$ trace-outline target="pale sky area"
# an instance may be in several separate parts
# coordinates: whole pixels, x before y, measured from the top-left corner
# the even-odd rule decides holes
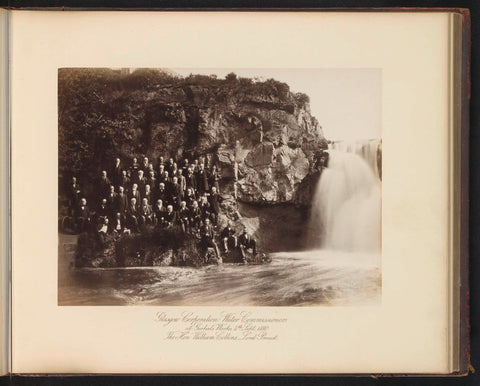
[[[260,77],[265,79],[272,78],[288,84],[291,91],[306,93],[310,98],[311,113],[318,119],[327,139],[364,139],[381,138],[381,69],[207,69],[174,69],[170,70],[187,77],[190,73],[207,75],[214,74],[223,79],[227,73],[234,72],[240,77]]]

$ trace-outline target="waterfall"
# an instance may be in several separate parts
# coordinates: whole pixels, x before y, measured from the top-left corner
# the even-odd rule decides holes
[[[365,160],[371,168],[375,176],[381,178],[381,140],[377,139],[372,139],[370,140],[344,141],[333,141],[329,146],[330,149],[337,150],[343,152],[352,153],[356,154]]]
[[[309,241],[312,247],[354,252],[379,252],[381,248],[381,184],[377,154],[379,141],[369,141],[365,143],[358,142],[350,143],[343,142],[333,143],[328,151],[329,158],[327,167],[323,170],[313,198],[309,229],[310,233]]]

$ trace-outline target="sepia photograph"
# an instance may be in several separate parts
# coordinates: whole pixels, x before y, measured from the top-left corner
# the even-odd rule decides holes
[[[380,306],[382,291],[382,127],[382,73],[380,69],[120,68],[59,68],[58,78],[58,306],[150,305],[155,306]]]

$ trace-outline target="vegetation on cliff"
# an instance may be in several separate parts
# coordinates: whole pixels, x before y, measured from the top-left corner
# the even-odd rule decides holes
[[[160,156],[180,158],[204,156],[210,161],[218,164],[224,178],[223,192],[233,191],[232,179],[236,178],[238,200],[254,203],[293,202],[296,188],[312,169],[317,153],[327,145],[317,121],[310,113],[308,96],[301,93],[292,93],[287,84],[271,79],[262,81],[238,77],[233,73],[221,80],[214,76],[194,75],[183,77],[167,71],[147,69],[139,69],[132,72],[108,69],[60,69],[58,74],[59,148],[59,175],[66,178],[73,174],[84,180],[91,180],[117,156],[123,159],[144,155],[155,161]]]

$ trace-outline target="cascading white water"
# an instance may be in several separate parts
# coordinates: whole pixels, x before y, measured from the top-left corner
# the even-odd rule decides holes
[[[359,143],[349,144],[344,142],[338,145],[333,144],[329,152],[328,166],[323,170],[313,198],[310,222],[310,243],[312,247],[354,252],[379,252],[381,248],[381,189],[378,171],[377,154],[378,142],[368,141],[371,143],[363,144]]]
[[[380,177],[380,171],[379,167],[380,159],[381,152],[379,152],[379,148],[381,148],[381,140],[377,139],[371,139],[369,140],[345,141],[333,141],[329,146],[330,149],[337,150],[341,152],[347,153],[351,153],[356,154],[365,160],[371,168],[375,176]]]

